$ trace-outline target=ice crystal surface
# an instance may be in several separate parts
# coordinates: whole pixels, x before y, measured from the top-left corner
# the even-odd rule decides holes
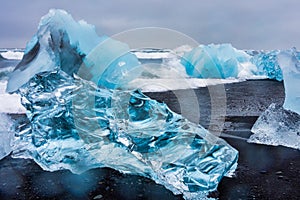
[[[73,78],[62,71],[53,71],[37,74],[27,83],[19,89],[24,105],[29,112],[28,116],[31,122],[31,129],[19,134],[15,142],[14,157],[33,158],[43,169],[52,171],[62,169],[69,169],[75,173],[79,173],[95,167],[110,167],[125,173],[137,174],[152,178],[156,182],[164,185],[176,194],[181,193],[189,195],[199,192],[214,190],[223,176],[235,170],[238,153],[222,139],[218,138],[199,125],[193,124],[181,116],[173,112],[164,104],[151,99],[139,91],[121,91],[99,88],[90,81],[86,81],[78,77]]]
[[[276,146],[280,145],[293,148],[300,149],[300,117],[297,113],[286,110],[280,106],[275,104],[271,104],[267,110],[261,115],[254,125],[251,130],[254,134],[249,137],[248,142],[255,143],[271,145]]]

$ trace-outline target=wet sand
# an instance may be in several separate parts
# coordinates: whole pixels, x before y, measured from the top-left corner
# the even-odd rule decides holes
[[[250,129],[259,115],[268,107],[272,101],[282,105],[284,98],[284,91],[282,82],[259,80],[225,85],[227,103],[226,110],[225,122],[221,136],[240,152],[239,164],[234,178],[223,178],[219,185],[218,190],[211,193],[211,197],[217,197],[221,199],[300,199],[300,151],[289,148],[252,144],[247,143],[246,139],[251,135]],[[90,170],[80,175],[75,175],[67,171],[48,172],[44,171],[31,160],[15,159],[8,157],[0,161],[0,199],[123,199],[182,199],[181,195],[176,196],[162,186],[156,184],[150,180],[139,176],[125,175],[111,169],[96,169]],[[200,119],[194,119],[193,115],[185,116],[194,121],[198,121],[207,128],[210,124],[211,107],[210,100],[211,96],[207,87],[194,90],[199,101]],[[187,90],[173,92],[147,93],[151,97],[167,103],[173,111],[180,113],[180,102],[178,102],[178,94],[184,96],[188,102],[189,98]],[[14,116],[16,120],[25,116]]]

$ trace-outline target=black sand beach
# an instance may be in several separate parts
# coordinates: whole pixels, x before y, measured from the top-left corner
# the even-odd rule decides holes
[[[281,82],[266,80],[257,80],[225,85],[227,100],[227,107],[225,119],[225,123],[221,137],[238,150],[239,154],[238,168],[233,178],[223,178],[216,192],[211,192],[210,196],[223,199],[300,199],[300,151],[295,149],[247,143],[246,139],[251,135],[250,129],[260,114],[273,102],[282,104],[284,99],[284,88]],[[175,196],[170,191],[148,179],[142,177],[122,174],[114,170],[105,168],[90,170],[80,175],[75,175],[67,171],[48,172],[44,171],[31,160],[13,159],[8,156],[0,162],[0,199],[123,199],[183,199],[180,195]],[[200,122],[204,127],[208,127],[211,112],[210,99],[208,88],[202,88],[194,90],[200,105]],[[164,102],[174,111],[180,113],[180,106],[174,93],[170,92],[146,93],[151,97]],[[188,103],[189,97],[184,89],[175,93],[185,96]],[[12,116],[19,121],[23,116]]]

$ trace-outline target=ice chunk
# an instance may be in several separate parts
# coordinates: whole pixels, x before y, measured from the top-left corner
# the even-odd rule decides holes
[[[176,194],[195,195],[216,189],[218,183],[223,176],[235,170],[238,152],[223,140],[214,136],[201,126],[192,123],[181,116],[173,112],[164,104],[151,99],[138,91],[129,92],[125,91],[114,91],[98,88],[91,82],[78,78],[74,79],[62,71],[52,71],[54,72],[41,73],[35,76],[19,90],[23,98],[23,103],[29,112],[28,116],[31,122],[31,130],[24,132],[17,138],[14,156],[34,159],[43,169],[52,171],[62,169],[69,169],[75,173],[79,173],[94,167],[110,167],[126,173],[137,174],[149,177],[171,190]]]
[[[12,140],[14,136],[13,126],[13,122],[7,114],[1,113],[0,114],[0,139],[1,137],[0,144],[0,159],[1,159],[10,154],[12,150]]]
[[[252,59],[251,57],[251,62],[257,66],[258,67],[258,71],[257,74],[260,75],[265,75],[270,79],[274,79],[280,81],[284,80],[283,79],[282,72],[277,59],[277,55],[281,52],[278,50],[272,50],[274,51],[267,52],[263,52],[263,51],[254,53]]]
[[[288,110],[290,110],[299,114],[300,114],[300,63],[298,59],[297,58],[297,53],[296,49],[293,49],[289,51],[282,51],[278,56],[278,61],[283,72],[284,81],[285,93],[285,99],[283,107]]]
[[[275,104],[271,104],[267,110],[260,116],[254,125],[251,130],[254,134],[249,137],[248,142],[255,143],[278,146],[279,145],[294,148],[300,150],[300,115],[296,113],[286,110],[280,106]]]
[[[222,44],[216,45],[212,44],[206,46],[202,45],[185,54],[182,59],[181,62],[185,67],[188,75],[192,77],[199,78],[228,78],[232,77],[236,78],[243,75],[243,78],[247,78],[247,76],[252,76],[256,72],[257,68],[250,63],[251,56],[245,52],[234,48],[229,44]]]

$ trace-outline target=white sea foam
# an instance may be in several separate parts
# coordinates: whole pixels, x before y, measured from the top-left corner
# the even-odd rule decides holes
[[[170,57],[170,52],[151,52],[135,51],[137,52],[133,52],[137,57],[139,59],[161,59]]]
[[[8,50],[10,51],[2,52],[1,54],[4,58],[8,59],[12,59],[21,60],[24,54],[23,52],[18,51],[14,51]]]
[[[155,49],[149,49],[135,50],[131,52],[136,55],[138,59],[164,59],[174,57],[176,54],[176,57],[181,57],[185,54],[184,53],[191,51],[193,49],[192,47],[187,45],[183,45],[172,50],[166,49],[159,50]]]
[[[7,83],[7,81],[1,81],[0,84],[0,113],[11,113],[9,114],[16,113],[20,114],[26,112],[25,108],[22,106],[20,96],[16,94],[9,94],[5,92]]]
[[[144,92],[161,92],[173,90],[189,89],[193,89],[201,87],[205,87],[214,85],[234,83],[244,81],[241,79],[204,79],[190,78],[184,79],[186,78],[178,79],[165,79],[159,78],[161,79],[136,79],[130,82],[127,86],[130,89],[136,89],[136,86],[139,86],[139,90],[140,89]]]

